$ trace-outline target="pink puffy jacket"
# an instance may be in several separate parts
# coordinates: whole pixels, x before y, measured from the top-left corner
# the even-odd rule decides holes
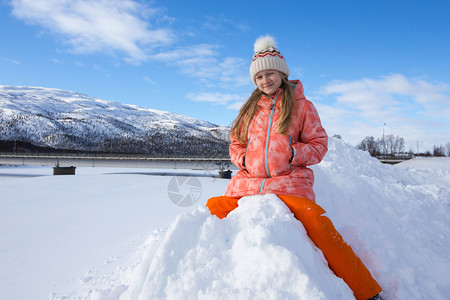
[[[260,99],[258,103],[260,108],[250,122],[248,132],[248,142],[244,145],[239,143],[236,138],[232,137],[229,151],[231,160],[240,170],[231,180],[228,185],[225,196],[238,197],[250,195],[271,193],[281,195],[289,195],[303,197],[315,201],[315,197],[313,189],[314,178],[313,171],[306,166],[319,163],[327,152],[328,137],[321,124],[319,116],[313,104],[304,97],[302,82],[298,81],[290,81],[295,87],[296,108],[291,114],[289,129],[286,134],[276,133],[280,114],[280,96],[283,91],[279,89],[274,99],[264,95]]]

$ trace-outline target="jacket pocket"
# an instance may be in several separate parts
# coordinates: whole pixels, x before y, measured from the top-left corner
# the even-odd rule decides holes
[[[247,142],[247,143],[244,154],[243,159],[243,167],[246,168],[245,161],[247,153],[247,150],[249,146],[251,138],[249,138]]]
[[[293,160],[295,153],[295,151],[292,144],[292,135],[289,135],[289,144],[291,152],[291,157],[289,161],[290,170],[291,168],[292,170],[292,166],[291,164]]]

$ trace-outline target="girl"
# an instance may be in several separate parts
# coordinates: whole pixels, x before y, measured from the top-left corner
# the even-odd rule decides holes
[[[210,198],[206,204],[212,214],[224,219],[238,204],[238,200],[244,196],[269,193],[276,194],[289,208],[297,219],[302,222],[311,240],[321,249],[331,269],[349,285],[357,300],[380,299],[381,288],[351,248],[342,238],[328,218],[324,216],[325,210],[315,203],[313,188],[314,174],[307,166],[319,163],[327,151],[327,135],[321,124],[318,114],[313,104],[305,98],[301,81],[288,81],[289,70],[284,58],[278,50],[272,37],[266,36],[255,40],[254,53],[250,69],[251,78],[257,87],[241,109],[231,128],[231,142],[229,150],[231,160],[240,170],[230,181],[224,196]]]

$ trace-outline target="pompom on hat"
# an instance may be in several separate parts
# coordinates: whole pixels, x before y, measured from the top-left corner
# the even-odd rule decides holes
[[[275,39],[271,36],[267,35],[258,38],[255,42],[254,47],[254,53],[252,62],[250,66],[250,74],[252,81],[256,84],[255,76],[259,72],[264,70],[273,69],[277,70],[289,76],[289,69],[285,60],[285,59],[277,49]]]

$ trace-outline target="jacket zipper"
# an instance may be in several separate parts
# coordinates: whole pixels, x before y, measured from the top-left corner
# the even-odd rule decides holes
[[[275,97],[276,98],[272,99],[273,102],[270,108],[271,112],[270,114],[268,127],[266,140],[265,151],[265,156],[264,154],[265,160],[265,166],[268,177],[271,178],[271,177],[268,165],[268,148],[270,137],[271,128],[273,119],[274,110],[276,101],[279,95],[279,92],[278,92]],[[262,193],[265,180],[264,178],[263,181],[261,183],[260,190],[260,194],[262,194]]]

